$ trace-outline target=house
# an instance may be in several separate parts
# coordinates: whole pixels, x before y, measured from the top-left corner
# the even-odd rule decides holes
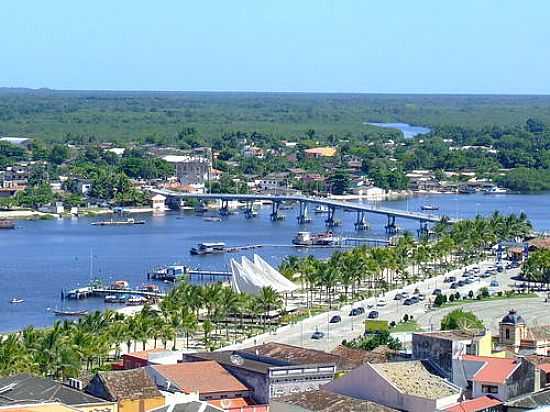
[[[104,400],[86,393],[78,389],[53,380],[39,377],[28,374],[19,374],[0,379],[0,406],[11,405],[15,403],[31,403],[59,402],[63,404],[68,408],[74,408],[84,412],[117,412],[117,406],[115,402]]]
[[[94,376],[84,390],[89,394],[108,401],[117,403],[119,412],[141,412],[163,406],[165,403],[165,399],[163,395],[157,388],[155,384],[143,368],[128,370],[104,372],[99,372]]]
[[[267,404],[272,400],[293,393],[316,390],[322,385],[329,382],[334,378],[337,366],[333,363],[320,363],[308,364],[297,361],[279,359],[245,351],[226,350],[222,351],[184,354],[182,360],[186,362],[214,360],[241,382],[252,390],[252,396],[255,401],[261,404]]]
[[[166,209],[165,200],[166,202],[166,197],[160,194],[155,194],[157,195],[152,196],[151,200],[152,204],[152,207],[154,211],[163,211]]]
[[[220,365],[214,361],[199,361],[195,362],[187,362],[170,365],[157,365],[149,366],[145,369],[159,389],[167,391],[177,391],[185,393],[189,393],[198,392],[200,400],[208,401],[213,400],[243,398],[248,398],[251,394],[251,390],[239,381]]]
[[[321,389],[317,391],[303,392],[288,395],[271,402],[270,407],[270,412],[341,412],[345,411],[352,412],[391,412],[397,410],[369,401],[357,399]]]
[[[457,354],[467,354],[483,356],[488,356],[492,355],[492,336],[490,331],[483,331],[482,333],[472,332],[467,332],[459,330],[444,331],[417,333],[412,333],[412,354],[414,359],[427,360],[436,365],[442,375],[452,381],[453,379],[453,356]]]
[[[344,360],[339,366],[339,370],[352,370],[366,363],[382,363],[386,362],[391,358],[397,356],[396,352],[383,345],[379,346],[371,351],[351,348],[341,345],[330,352]]]
[[[208,181],[211,163],[209,158],[197,156],[179,155],[168,155],[162,158],[168,162],[175,165],[176,171],[176,175],[180,183],[190,185],[199,184],[203,184]]]
[[[523,317],[514,310],[510,310],[502,319],[499,323],[499,333],[497,346],[502,349],[507,349],[515,353],[526,355],[529,354],[545,355],[550,355],[550,325],[541,325],[534,327],[528,327]]]
[[[264,150],[262,148],[250,145],[245,145],[243,148],[242,153],[244,157],[249,157],[247,158],[253,157],[257,158],[262,159],[264,158],[265,154]]]
[[[32,139],[30,138],[16,137],[9,137],[5,136],[7,137],[0,137],[0,142],[8,143],[14,145],[21,146],[27,149],[30,149],[32,145]]]
[[[399,362],[376,364],[367,363],[353,370],[347,374],[323,386],[324,390],[355,398],[371,401],[391,408],[413,412],[422,412],[440,410],[455,404],[461,399],[462,393],[461,389],[429,371],[427,365],[421,361],[405,361]]]
[[[305,157],[308,159],[315,159],[320,158],[333,157],[336,155],[337,149],[333,147],[315,147],[317,148],[305,149],[304,151]]]
[[[510,400],[505,403],[507,412],[511,412],[530,411],[534,410],[543,411],[547,409],[550,404],[550,388],[545,389],[537,391],[530,393],[528,393]]]
[[[500,400],[504,401],[535,390],[535,368],[533,364],[524,358],[501,358],[485,356],[465,355],[453,360],[453,383],[469,391],[472,398],[488,395]]]
[[[466,400],[458,403],[445,409],[445,412],[500,412],[504,411],[504,403],[494,398],[487,396],[481,396],[481,397],[469,400]]]

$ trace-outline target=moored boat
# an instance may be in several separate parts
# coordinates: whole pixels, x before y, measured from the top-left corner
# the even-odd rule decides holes
[[[57,316],[75,317],[84,316],[88,314],[87,310],[74,311],[56,310],[51,311]]]
[[[145,220],[136,220],[133,218],[128,218],[127,220],[115,221],[117,220],[102,221],[92,222],[91,225],[102,226],[113,225],[117,226],[118,225],[132,225],[145,224]]]
[[[13,220],[4,219],[0,219],[0,229],[15,229],[15,221]]]
[[[195,247],[191,248],[190,253],[193,255],[204,255],[220,253],[226,252],[225,243],[221,242],[215,243],[200,243]]]
[[[144,305],[146,302],[147,304],[147,298],[137,295],[132,295],[127,299],[126,304],[127,306],[131,306]]]
[[[23,303],[24,301],[24,300],[20,298],[15,298],[15,297],[10,300],[10,304],[16,304]]]
[[[439,207],[431,204],[424,204],[426,205],[422,205],[421,208],[422,211],[435,211],[439,210]]]

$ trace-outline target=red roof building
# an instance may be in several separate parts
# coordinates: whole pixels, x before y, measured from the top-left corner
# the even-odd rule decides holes
[[[461,402],[444,410],[447,412],[498,412],[503,410],[503,402],[491,397],[487,396],[481,396],[481,397]]]

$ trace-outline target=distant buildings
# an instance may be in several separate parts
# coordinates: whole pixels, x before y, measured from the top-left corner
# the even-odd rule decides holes
[[[168,155],[162,158],[164,160],[175,165],[177,178],[180,183],[190,185],[204,185],[208,180],[211,167],[210,159],[206,158],[207,157],[193,156]]]
[[[337,149],[333,147],[315,147],[317,148],[306,149],[304,150],[304,154],[306,158],[310,159],[323,158],[328,158],[333,157],[337,154]]]
[[[0,142],[8,143],[13,145],[22,146],[27,149],[30,149],[32,145],[32,139],[28,138],[18,137],[0,137]]]

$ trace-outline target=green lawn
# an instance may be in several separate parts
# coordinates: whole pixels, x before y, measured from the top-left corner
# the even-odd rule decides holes
[[[533,298],[538,297],[538,295],[534,293],[523,293],[521,294],[516,294],[508,296],[505,295],[499,296],[496,295],[485,298],[479,300],[474,298],[475,299],[460,300],[452,302],[448,302],[438,307],[435,307],[435,309],[440,309],[455,306],[459,306],[472,303],[481,302],[485,302],[505,300]]]
[[[412,332],[419,331],[420,329],[416,321],[417,320],[410,320],[406,322],[401,322],[396,325],[395,327],[390,329],[390,333],[403,332]]]

